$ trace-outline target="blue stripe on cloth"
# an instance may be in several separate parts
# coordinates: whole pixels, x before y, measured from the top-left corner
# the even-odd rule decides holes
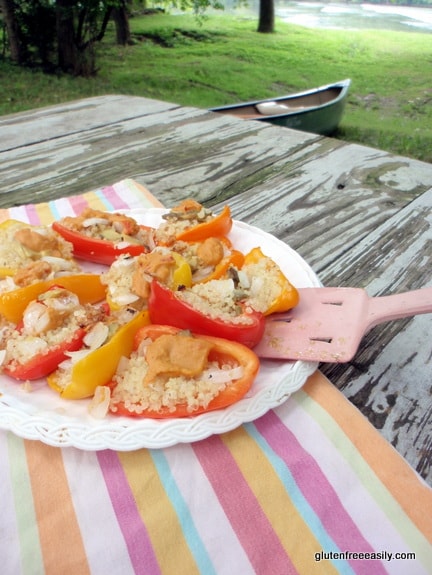
[[[106,196],[105,193],[105,189],[103,188],[101,189],[95,190],[94,193],[98,198],[106,207],[108,211],[115,211],[115,209],[113,205]]]
[[[166,458],[160,450],[152,450],[151,455],[160,477],[163,486],[177,514],[182,530],[183,534],[201,573],[205,575],[217,575],[212,562],[203,543],[199,533],[194,523],[187,505],[175,481]]]
[[[328,534],[319,518],[310,506],[298,487],[292,475],[285,464],[261,435],[253,423],[245,423],[244,427],[249,435],[255,440],[266,456],[287,492],[302,518],[320,544],[322,549],[331,549],[334,551],[340,551],[334,541]],[[332,563],[341,575],[355,575],[355,573],[349,564],[343,560],[338,560]]]
[[[60,214],[57,207],[58,202],[54,200],[49,202],[48,201],[48,206],[53,216],[53,219],[56,220],[60,220],[62,216]]]

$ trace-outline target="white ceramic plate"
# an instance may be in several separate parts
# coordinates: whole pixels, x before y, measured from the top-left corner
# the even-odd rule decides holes
[[[85,450],[111,449],[121,451],[129,451],[141,448],[164,448],[178,443],[198,441],[211,435],[229,431],[246,422],[252,421],[263,415],[269,410],[285,402],[290,395],[301,387],[318,366],[314,363],[302,362],[282,362],[275,360],[263,360],[257,377],[249,393],[241,400],[228,408],[188,418],[161,420],[143,419],[139,420],[109,415],[102,420],[94,419],[88,412],[89,400],[71,401],[63,400],[47,386],[45,380],[31,383],[31,391],[27,391],[23,385],[0,375],[0,428],[7,429],[24,438],[39,440],[53,446],[72,446]],[[230,237],[234,245],[244,253],[259,245],[265,254],[271,256],[280,266],[292,283],[298,287],[320,286],[320,282],[308,264],[293,250],[284,243],[267,233],[241,222],[235,221]],[[161,220],[161,215],[167,210],[155,209],[132,210],[126,212],[142,224],[157,226]],[[89,265],[88,270],[96,269]]]

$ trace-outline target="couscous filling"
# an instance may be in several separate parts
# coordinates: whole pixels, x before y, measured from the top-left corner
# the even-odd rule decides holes
[[[211,346],[207,341],[186,335],[176,335],[166,334],[153,341],[144,341],[138,349],[128,359],[124,358],[114,379],[115,386],[111,393],[110,410],[115,413],[120,405],[131,413],[139,415],[145,411],[159,412],[163,407],[173,413],[179,404],[187,406],[187,410],[191,413],[202,407],[206,408],[211,401],[232,381],[241,377],[243,373],[243,368],[232,364],[220,365],[216,362],[208,360]]]
[[[140,225],[132,218],[124,214],[104,212],[90,208],[86,208],[79,216],[73,217],[66,217],[61,220],[61,225],[72,231],[77,232],[90,238],[104,240],[116,243],[134,243],[142,245],[151,250],[154,246],[153,231]]]
[[[113,262],[108,271],[101,275],[101,282],[107,286],[109,299],[115,308],[126,306],[132,306],[136,309],[146,309],[152,280],[155,279],[171,288],[175,286],[176,280],[176,271],[179,267],[178,255],[167,248],[156,247],[152,252],[133,257],[127,256],[121,256]]]
[[[22,326],[18,329],[9,329],[3,330],[0,347],[6,352],[3,356],[3,366],[11,362],[22,365],[39,355],[43,355],[51,351],[58,346],[70,341],[74,338],[77,331],[81,328],[86,328],[102,320],[106,313],[102,308],[90,305],[81,305],[76,295],[62,288],[58,288],[47,292],[37,300],[32,301],[27,307],[23,316]]]
[[[244,292],[236,287],[233,279],[227,279],[211,280],[202,284],[195,284],[190,289],[181,290],[176,292],[176,297],[188,304],[198,311],[213,319],[216,319],[230,323],[238,323],[247,324],[253,321],[246,312],[245,307],[240,303],[245,300],[245,296]]]
[[[274,300],[278,298],[283,288],[280,283],[281,273],[279,267],[275,264],[271,258],[263,257],[258,262],[246,265],[242,269],[242,273],[238,275],[239,279],[238,289],[242,289],[247,295],[248,304],[256,311],[264,313],[270,306]]]
[[[14,287],[20,287],[44,279],[58,272],[79,270],[78,266],[73,259],[72,250],[72,245],[55,232],[51,228],[42,226],[29,226],[19,221],[7,220],[0,228],[0,268],[10,271],[2,275],[14,276]]]
[[[162,216],[164,221],[157,229],[155,235],[156,241],[165,244],[171,244],[175,242],[177,235],[193,227],[211,220],[215,217],[212,211],[191,199],[182,202],[177,206]]]

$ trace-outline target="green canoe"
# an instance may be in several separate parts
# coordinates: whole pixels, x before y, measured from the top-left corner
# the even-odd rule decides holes
[[[339,125],[343,114],[349,88],[351,83],[350,78],[338,82],[295,94],[278,97],[271,99],[239,103],[210,109],[214,112],[231,115],[244,119],[249,119],[268,122],[278,125],[298,130],[325,135],[331,135]]]

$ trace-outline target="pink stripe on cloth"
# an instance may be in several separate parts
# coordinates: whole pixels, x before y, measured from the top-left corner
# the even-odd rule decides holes
[[[33,204],[30,204],[25,206],[26,218],[26,220],[29,224],[33,225],[37,225],[41,224],[39,216],[35,207]]]
[[[375,551],[361,533],[345,509],[337,494],[314,459],[300,444],[292,432],[286,428],[274,411],[270,411],[254,422],[255,427],[278,456],[283,460],[290,471],[296,483],[311,507],[320,519],[325,530],[341,551],[352,551],[371,552]],[[371,562],[366,560],[351,560],[349,562],[357,574],[371,575]],[[374,575],[387,574],[386,570],[378,561],[373,562]]]
[[[164,454],[171,471],[172,477],[178,487],[190,513],[191,519],[198,532],[203,538],[203,542],[216,574],[225,573],[228,565],[235,565],[234,574],[251,575],[254,571],[248,558],[230,522],[225,513],[211,484],[202,467],[197,461],[197,457],[193,450],[192,444],[179,443],[175,446],[164,450]],[[191,489],[191,485],[199,485],[199,490]],[[205,501],[205,511],[203,514],[203,501]]]
[[[75,214],[79,215],[88,204],[87,200],[82,196],[72,196],[68,198],[68,199],[73,210]]]
[[[230,452],[219,436],[212,436],[205,440],[194,444],[193,448],[203,469],[207,476],[224,510],[256,573],[267,573],[289,575],[297,573],[290,559],[246,481]]]
[[[129,203],[120,197],[116,190],[114,185],[103,188],[103,195],[110,203],[115,210],[121,209],[125,209],[129,208]]]
[[[136,575],[160,575],[161,571],[154,553],[148,533],[138,511],[135,501],[124,473],[123,468],[116,453],[106,450],[97,453],[98,458],[115,513],[126,543],[134,570]]]

